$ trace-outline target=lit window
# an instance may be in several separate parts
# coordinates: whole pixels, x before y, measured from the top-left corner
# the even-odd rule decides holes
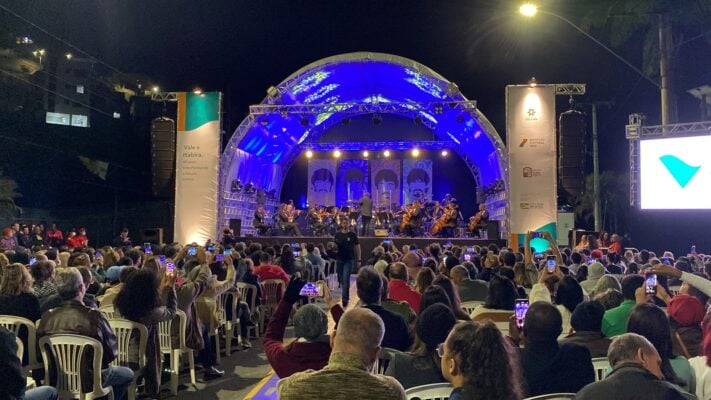
[[[82,85],[77,85],[76,90],[77,93],[84,94],[84,86]]]

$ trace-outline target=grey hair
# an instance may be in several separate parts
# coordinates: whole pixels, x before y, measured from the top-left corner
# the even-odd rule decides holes
[[[294,316],[294,330],[296,336],[310,341],[314,340],[327,333],[328,323],[328,319],[326,313],[319,307],[313,304],[307,304],[298,309]]]
[[[337,328],[335,342],[335,346],[343,346],[358,349],[364,352],[369,352],[379,347],[383,338],[385,329],[384,324],[381,318],[371,310],[364,308],[356,308],[345,313],[340,320]]]
[[[610,364],[613,368],[618,364],[622,362],[634,360],[637,356],[638,350],[642,349],[645,353],[649,353],[655,351],[653,345],[643,336],[633,333],[627,333],[616,337],[612,341],[607,354]]]
[[[55,280],[56,289],[59,295],[63,300],[68,300],[76,298],[81,291],[81,288],[83,284],[83,280],[80,271],[75,267],[70,267],[59,270]]]

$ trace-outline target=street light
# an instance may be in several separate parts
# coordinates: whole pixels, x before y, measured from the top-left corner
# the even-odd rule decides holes
[[[519,8],[519,12],[525,16],[530,17],[532,17],[536,15],[538,11],[538,7],[534,4],[530,3],[524,3],[526,4],[522,4]]]

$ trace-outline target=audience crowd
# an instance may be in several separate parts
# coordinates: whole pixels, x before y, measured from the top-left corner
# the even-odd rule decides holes
[[[653,251],[622,248],[616,234],[605,244],[591,235],[573,248],[558,247],[549,234],[528,233],[521,248],[442,246],[434,242],[425,248],[384,242],[354,264],[356,298],[348,304],[348,282],[329,278],[329,267],[344,259],[335,242],[263,245],[255,241],[237,242],[232,237],[221,243],[133,246],[125,229],[111,245],[93,249],[84,229],[69,232],[66,237],[54,226],[48,229],[15,225],[4,230],[0,243],[0,316],[24,317],[36,328],[36,340],[69,333],[96,339],[102,346],[101,371],[94,371],[87,359],[81,373],[87,383],[100,372],[103,386],[112,388],[115,399],[134,398],[132,382],[137,381],[141,397],[157,398],[170,370],[160,349],[159,328],[171,320],[171,346],[180,348],[180,328],[184,326],[185,346],[195,352],[205,380],[224,375],[218,368],[220,341],[249,349],[261,330],[267,359],[280,379],[278,393],[281,399],[406,399],[405,390],[426,384],[449,383],[450,399],[517,399],[553,393],[571,393],[581,399],[711,399],[711,330],[707,308],[711,290],[711,256],[694,252],[679,257],[666,250],[659,257]],[[28,329],[10,330],[0,326],[0,398],[54,399],[61,368],[51,349],[47,348],[48,375],[30,356]],[[116,319],[136,322],[147,329],[145,354],[138,354],[139,334],[132,335],[127,357],[118,357],[122,349],[110,323]],[[237,339],[227,336],[226,321],[238,321]],[[531,247],[534,236],[548,243],[545,250]],[[296,339],[284,339],[288,324],[292,324]],[[26,346],[19,355],[15,332]],[[336,327],[329,332],[329,314]],[[608,362],[601,372],[598,361]]]

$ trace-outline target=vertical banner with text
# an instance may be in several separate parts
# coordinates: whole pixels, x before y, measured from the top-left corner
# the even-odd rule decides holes
[[[429,201],[432,197],[432,160],[403,160],[403,196],[405,204],[409,204],[416,200]]]
[[[541,85],[537,86],[506,86],[507,122],[507,146],[509,154],[509,169],[510,233],[522,235],[529,231],[546,231],[556,238],[557,206],[556,119],[555,106],[555,90],[553,85]],[[547,243],[532,243],[537,250],[547,248]]]
[[[335,205],[336,182],[336,160],[328,159],[310,159],[308,162],[308,182],[307,201],[309,205],[327,206],[331,206]]]
[[[379,207],[388,207],[392,206],[396,208],[400,208],[401,172],[401,160],[387,159],[375,159],[370,161],[372,197],[374,204]]]
[[[195,242],[201,245],[208,239],[216,240],[217,235],[218,178],[220,149],[221,111],[221,92],[211,92],[200,94],[180,92],[178,96],[178,115],[176,150],[176,180],[174,241],[184,244]]]

